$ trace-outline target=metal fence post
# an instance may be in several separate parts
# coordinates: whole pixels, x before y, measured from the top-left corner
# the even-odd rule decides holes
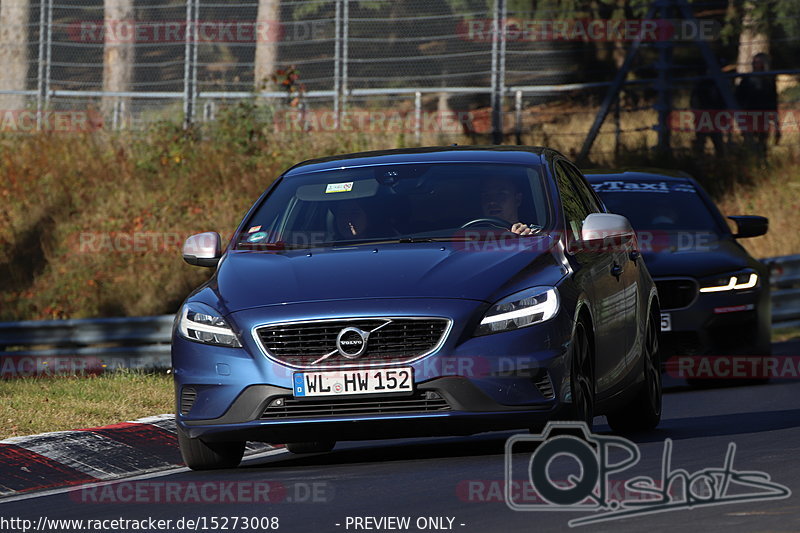
[[[515,140],[517,145],[521,145],[522,141],[521,137],[522,135],[522,114],[523,94],[521,90],[517,90],[515,94]]]
[[[186,21],[184,79],[184,128],[190,127],[193,121],[194,113],[195,101],[197,93],[194,85],[196,81],[197,38],[196,34],[197,30],[196,24],[197,16],[196,0],[186,0]]]
[[[503,141],[503,115],[504,76],[505,70],[504,66],[505,58],[505,31],[504,27],[506,10],[505,0],[495,0],[492,28],[493,32],[492,39],[492,142],[500,145]]]
[[[348,91],[348,56],[349,52],[348,48],[349,36],[349,6],[350,0],[343,0],[343,4],[342,53],[342,110],[344,111],[347,105]]]
[[[419,91],[415,91],[415,122],[414,126],[415,130],[415,140],[417,144],[421,144],[422,114],[422,93]]]
[[[47,7],[46,34],[46,54],[45,73],[44,90],[45,110],[49,105],[51,94],[51,81],[52,49],[53,12],[53,0],[47,0]]]
[[[42,122],[42,116],[45,94],[45,83],[44,79],[45,69],[45,51],[46,11],[46,0],[40,0],[39,7],[38,63],[37,80],[37,130],[41,130]]]
[[[334,126],[338,131],[340,120],[340,99],[341,81],[340,77],[341,61],[341,4],[342,0],[335,0],[335,28],[334,51],[334,100],[333,104],[334,112]]]

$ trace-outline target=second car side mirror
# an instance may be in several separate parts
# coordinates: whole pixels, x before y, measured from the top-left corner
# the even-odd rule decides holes
[[[760,236],[766,234],[768,230],[769,222],[767,217],[759,216],[729,216],[728,218],[736,222],[737,228],[737,233],[733,235],[736,238],[744,238]]]
[[[216,267],[221,257],[221,240],[220,235],[216,232],[206,232],[190,236],[185,242],[183,246],[183,259],[190,265],[206,267]]]
[[[618,249],[628,244],[634,238],[634,231],[628,219],[620,215],[608,213],[590,213],[583,222],[581,233],[581,248],[591,250],[604,251],[616,248]]]

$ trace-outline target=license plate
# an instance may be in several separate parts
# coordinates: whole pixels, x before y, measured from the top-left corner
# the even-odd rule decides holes
[[[346,370],[294,373],[294,397],[307,397],[372,394],[379,394],[405,392],[413,392],[413,373],[411,368],[394,368],[390,369],[355,370],[351,371]]]
[[[667,313],[661,313],[661,331],[664,332],[671,331],[672,327],[671,314]]]

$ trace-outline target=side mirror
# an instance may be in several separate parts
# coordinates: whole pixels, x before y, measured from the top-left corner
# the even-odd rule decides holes
[[[606,251],[614,249],[618,250],[629,243],[634,237],[634,231],[628,219],[621,215],[606,213],[590,213],[583,222],[581,233],[581,248],[596,251]]]
[[[766,234],[768,230],[769,222],[767,217],[757,216],[729,216],[728,218],[734,221],[737,226],[737,233],[733,235],[736,238],[744,238],[760,236]]]
[[[221,240],[220,235],[216,232],[206,232],[190,236],[185,242],[183,246],[183,259],[190,265],[206,267],[216,267],[221,257]]]

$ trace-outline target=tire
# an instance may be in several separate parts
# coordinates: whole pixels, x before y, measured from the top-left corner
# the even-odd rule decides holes
[[[182,457],[187,466],[193,470],[205,470],[237,467],[242,459],[245,448],[245,442],[221,442],[207,443],[198,438],[190,438],[178,425],[177,432],[179,445]]]
[[[290,452],[296,454],[323,453],[331,451],[334,447],[337,441],[314,441],[312,442],[288,443],[287,442],[286,447]]]
[[[662,378],[658,348],[658,332],[656,328],[658,323],[653,316],[649,317],[646,329],[646,336],[642,355],[644,379],[644,383],[632,402],[626,408],[607,415],[607,420],[613,431],[620,433],[647,431],[654,429],[660,423],[662,411]]]
[[[571,374],[570,381],[572,397],[571,420],[585,422],[589,430],[592,430],[594,415],[594,379],[591,343],[587,328],[582,319],[576,326],[576,330],[572,340],[571,367]]]

